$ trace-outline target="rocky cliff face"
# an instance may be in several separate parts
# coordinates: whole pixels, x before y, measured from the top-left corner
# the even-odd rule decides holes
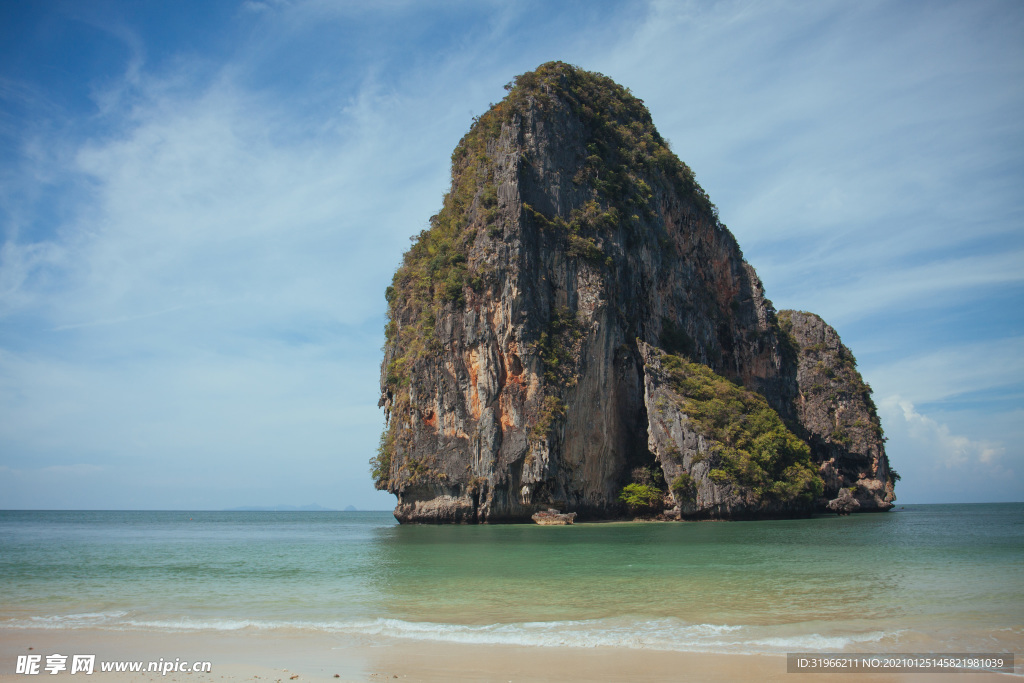
[[[655,349],[678,354],[757,394],[788,423],[798,424],[798,366],[795,346],[782,329],[757,277],[688,167],[667,148],[641,101],[605,77],[552,62],[516,79],[506,98],[477,120],[452,155],[452,185],[441,210],[407,253],[387,292],[389,315],[379,400],[389,421],[373,464],[377,486],[397,495],[396,517],[403,522],[520,521],[551,507],[579,513],[581,519],[620,516],[627,510],[618,497],[635,472],[661,469],[666,457],[649,447],[649,385],[657,374],[648,368]],[[689,511],[699,516],[756,515],[759,504],[728,502],[726,493],[705,490],[718,503]],[[761,496],[781,511],[804,505]],[[666,486],[677,478],[666,468]]]
[[[891,469],[885,452],[883,432],[870,389],[857,370],[854,356],[842,342],[835,330],[815,314],[784,310],[779,316],[783,332],[791,337],[798,348],[797,380],[799,393],[796,403],[798,419],[824,482],[826,497],[835,509],[843,499],[853,499],[843,505],[851,510],[876,511],[890,509],[895,499],[894,484],[898,476]],[[849,488],[852,497],[842,492]]]

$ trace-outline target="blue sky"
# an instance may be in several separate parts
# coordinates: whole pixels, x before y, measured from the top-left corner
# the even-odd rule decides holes
[[[452,148],[514,76],[555,58],[609,75],[646,101],[657,127],[711,195],[777,307],[815,311],[838,329],[876,393],[902,503],[1024,500],[1024,6],[1018,2],[446,2],[283,0],[145,2],[2,1],[0,14],[0,508],[208,508],[283,504],[390,509],[394,497],[373,490],[367,470],[383,421],[376,405],[385,307],[383,292],[409,243],[441,205]]]

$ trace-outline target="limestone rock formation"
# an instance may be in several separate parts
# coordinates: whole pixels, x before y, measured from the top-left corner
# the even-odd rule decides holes
[[[852,512],[858,511],[860,507],[859,501],[853,497],[850,489],[844,488],[839,489],[837,497],[831,500],[827,504],[827,508],[842,516],[848,515]]]
[[[797,380],[799,392],[796,404],[798,419],[824,481],[826,497],[834,501],[850,487],[857,509],[864,511],[887,510],[893,506],[895,480],[899,477],[891,469],[885,452],[883,432],[870,389],[856,369],[856,360],[834,329],[815,314],[795,311],[781,311],[779,317],[784,334],[790,335],[798,348]]]
[[[657,472],[663,488],[678,479],[662,452],[650,449],[648,384],[659,380],[649,365],[656,349],[683,357],[756,394],[788,424],[799,431],[797,355],[757,277],[689,168],[670,151],[642,102],[608,78],[555,61],[517,78],[503,101],[478,118],[452,155],[452,184],[441,209],[406,254],[386,294],[389,315],[379,398],[388,422],[372,467],[376,485],[397,495],[396,517],[403,522],[473,522],[528,521],[535,512],[554,507],[587,518],[619,517],[626,512],[619,495],[637,471]],[[732,517],[805,512],[814,506],[803,493],[785,503],[762,487],[755,497],[736,476],[733,489],[704,483],[710,506],[678,509],[680,515]]]
[[[577,513],[561,513],[556,509],[553,508],[546,511],[542,511],[532,514],[532,520],[536,523],[544,526],[557,525],[573,525]]]
[[[732,383],[703,366],[669,354],[638,340],[638,346],[644,360],[645,390],[650,451],[655,454],[675,506],[667,512],[668,517],[697,518],[761,518],[769,516],[790,516],[809,513],[824,488],[810,459],[810,448],[788,429],[763,397]]]

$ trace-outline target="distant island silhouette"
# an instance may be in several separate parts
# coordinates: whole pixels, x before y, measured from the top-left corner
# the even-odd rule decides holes
[[[317,504],[310,504],[301,506],[287,505],[265,506],[246,506],[230,508],[225,509],[224,511],[278,511],[311,512],[316,512],[337,511],[336,509],[324,507]],[[347,506],[346,511],[356,510],[351,506]]]

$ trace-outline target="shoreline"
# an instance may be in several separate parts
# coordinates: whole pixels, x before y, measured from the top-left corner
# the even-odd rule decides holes
[[[646,517],[600,517],[582,516],[567,524],[551,525],[539,524],[532,517],[512,518],[504,518],[492,521],[464,520],[402,520],[392,510],[374,511],[380,513],[391,513],[398,526],[418,527],[451,526],[514,526],[518,525],[535,526],[570,526],[639,523],[658,523],[673,524],[727,522],[766,522],[870,516],[907,511],[906,505],[894,506],[890,508],[872,508],[843,513],[822,509],[792,514],[743,515],[718,517],[714,516],[671,516],[664,514],[658,514]],[[560,512],[558,508],[550,508]]]
[[[47,654],[96,654],[97,667],[90,680],[212,683],[218,681],[309,681],[408,682],[441,683],[447,681],[535,681],[541,683],[599,681],[798,681],[851,682],[846,674],[787,674],[785,655],[714,654],[610,647],[530,646],[457,643],[396,638],[304,633],[288,634],[116,631],[89,629],[0,629],[0,682],[24,681],[27,676],[14,673],[17,655],[39,654],[45,667]],[[211,662],[210,673],[103,673],[98,663],[123,661],[170,662],[179,659],[185,662]],[[934,680],[934,674],[868,674],[857,674],[856,683],[909,682]],[[943,674],[948,683],[1006,681],[1006,673]],[[81,676],[63,671],[56,676]],[[54,677],[41,670],[39,676]]]

